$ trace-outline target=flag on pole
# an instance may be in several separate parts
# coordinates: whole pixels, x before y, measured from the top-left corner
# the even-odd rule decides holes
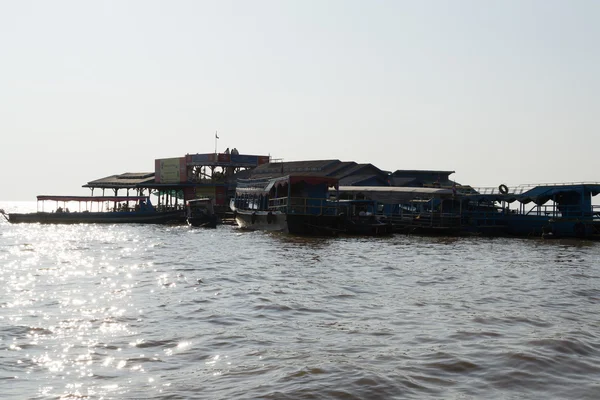
[[[218,139],[219,139],[217,132],[216,130],[215,134],[215,138]]]

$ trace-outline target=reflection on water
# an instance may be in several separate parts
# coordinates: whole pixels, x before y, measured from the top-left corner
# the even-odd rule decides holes
[[[466,238],[434,238],[398,235],[382,238],[304,238],[274,233],[242,232],[226,225],[212,231],[185,227],[69,225],[65,226],[11,225],[0,221],[0,280],[4,289],[0,297],[1,398],[346,398],[597,398],[600,355],[598,311],[600,304],[600,245],[593,242]]]

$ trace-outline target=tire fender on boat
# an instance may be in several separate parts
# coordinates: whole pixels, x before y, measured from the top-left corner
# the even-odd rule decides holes
[[[499,184],[499,189],[500,193],[506,195],[504,194],[508,194],[508,188],[505,184],[501,184],[500,186]]]
[[[268,224],[269,224],[273,223],[274,219],[274,216],[272,212],[270,210],[269,213],[267,215],[267,220]]]
[[[253,212],[251,215],[251,221],[253,225],[256,221],[256,217],[257,218],[256,212]]]

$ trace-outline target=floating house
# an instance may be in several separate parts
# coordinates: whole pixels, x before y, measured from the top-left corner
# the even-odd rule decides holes
[[[250,182],[284,182],[292,177],[302,177],[301,181],[310,181],[311,177],[335,181],[336,191],[329,191],[327,201],[344,201],[352,207],[362,206],[359,200],[371,201],[371,210],[387,218],[399,232],[490,235],[495,236],[526,236],[600,238],[600,209],[592,204],[592,197],[600,193],[600,183],[563,184],[523,186],[508,188],[504,185],[490,189],[475,189],[466,185],[461,185],[450,179],[453,170],[397,170],[391,173],[380,169],[373,164],[333,159],[284,162],[272,162],[269,156],[241,155],[235,149],[231,152],[219,153],[191,154],[176,158],[155,159],[155,172],[127,173],[110,176],[89,182],[83,186],[95,190],[111,190],[113,196],[132,193],[137,196],[158,195],[157,209],[164,210],[184,208],[185,201],[200,198],[209,198],[214,201],[218,213],[229,209],[229,201],[234,198],[239,183],[246,187]],[[241,190],[252,191],[252,186]]]
[[[269,162],[269,156],[239,154],[235,148],[233,152],[224,153],[188,154],[180,157],[156,159],[154,172],[128,173],[109,176],[86,183],[83,187],[90,188],[93,194],[94,190],[102,190],[103,195],[106,190],[111,190],[116,197],[120,192],[128,194],[133,193],[139,196],[154,194],[158,196],[157,205],[158,209],[185,208],[185,201],[200,198],[208,198],[213,200],[215,205],[223,208],[228,205],[228,198],[232,196],[235,191],[235,181],[234,176],[247,173],[258,166]]]

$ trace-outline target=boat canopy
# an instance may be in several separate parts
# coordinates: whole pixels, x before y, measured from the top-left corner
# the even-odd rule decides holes
[[[417,187],[365,186],[341,186],[339,189],[340,194],[362,194],[375,201],[386,204],[399,204],[409,202],[416,199],[431,198],[451,198],[454,194],[452,189],[431,188]]]
[[[38,201],[57,201],[66,202],[70,201],[83,202],[122,202],[133,201],[148,200],[148,196],[66,196],[44,195],[38,195],[37,198]]]
[[[480,202],[506,202],[511,203],[515,201],[525,204],[532,202],[538,205],[542,205],[562,194],[569,193],[588,193],[594,196],[600,194],[600,184],[577,184],[575,185],[542,185],[536,186],[519,194],[514,193],[500,194],[502,193],[482,194],[478,193],[465,195],[468,199]]]
[[[339,179],[331,177],[286,175],[284,176],[271,179],[242,180],[238,180],[238,185],[236,189],[237,193],[257,193],[255,194],[267,193],[274,187],[279,187],[288,184],[295,184],[303,182],[309,185],[314,185],[325,184],[329,187],[335,187],[337,190]]]
[[[288,175],[288,176],[279,177],[271,180],[265,189],[266,192],[269,192],[274,186],[279,187],[288,184],[294,184],[298,183],[303,182],[309,185],[314,185],[325,184],[328,186],[332,186],[337,188],[339,180],[336,178],[330,177],[308,176],[292,176]]]

